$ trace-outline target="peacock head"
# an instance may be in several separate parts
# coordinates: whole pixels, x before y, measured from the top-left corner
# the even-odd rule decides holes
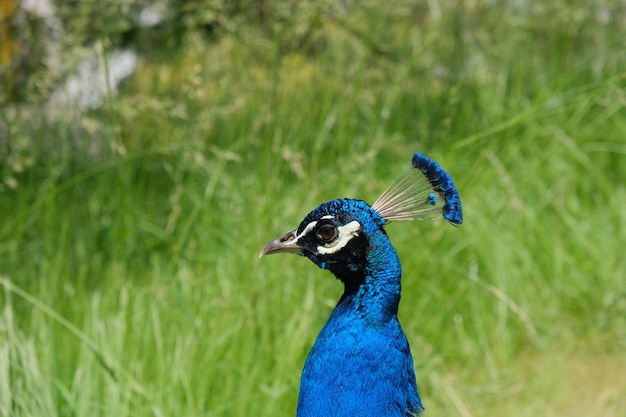
[[[299,254],[310,259],[321,268],[328,269],[344,281],[353,274],[361,274],[363,269],[367,262],[367,256],[371,247],[382,237],[386,237],[383,227],[386,222],[382,216],[365,202],[361,200],[345,199],[337,199],[322,204],[308,214],[298,227],[284,234],[264,247],[259,255],[287,252]]]

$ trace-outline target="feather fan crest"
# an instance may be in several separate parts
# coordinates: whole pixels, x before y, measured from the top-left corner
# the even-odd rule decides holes
[[[395,181],[390,187],[385,190],[372,206],[388,222],[396,220],[420,220],[438,218],[442,216],[451,223],[457,225],[462,223],[462,209],[458,192],[449,174],[439,166],[437,162],[431,160],[425,155],[415,152],[412,161],[412,167]]]

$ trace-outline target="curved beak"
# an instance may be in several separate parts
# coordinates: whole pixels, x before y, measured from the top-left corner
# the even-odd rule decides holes
[[[283,253],[302,253],[302,248],[297,245],[297,228],[284,234],[278,238],[270,242],[261,250],[259,254],[259,258],[263,256],[268,254]]]

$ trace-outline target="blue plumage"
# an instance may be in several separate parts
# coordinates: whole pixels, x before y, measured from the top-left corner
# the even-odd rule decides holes
[[[298,417],[388,416],[393,417],[418,415],[423,408],[417,389],[410,348],[397,318],[397,314],[401,291],[401,264],[384,228],[389,221],[420,218],[438,209],[441,216],[455,224],[460,224],[462,219],[460,199],[449,175],[435,162],[416,152],[413,158],[413,171],[421,172],[422,181],[409,182],[406,178],[393,185],[372,207],[362,200],[340,199],[324,203],[308,214],[298,227],[266,245],[260,255],[282,252],[298,253],[308,258],[322,268],[329,270],[344,283],[344,292],[316,341],[305,363],[302,374],[297,413]]]
[[[443,196],[446,202],[443,208],[443,215],[449,221],[454,224],[462,224],[462,211],[460,199],[456,188],[453,183],[452,179],[448,173],[441,168],[439,164],[435,161],[430,160],[427,156],[416,152],[412,159],[412,164],[414,168],[421,170],[434,189]]]

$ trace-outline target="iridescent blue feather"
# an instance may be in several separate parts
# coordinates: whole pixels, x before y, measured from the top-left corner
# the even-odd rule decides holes
[[[401,220],[417,220],[435,218],[442,216],[452,224],[457,225],[462,224],[462,208],[459,195],[450,175],[436,162],[432,160],[427,156],[416,152],[412,159],[412,168],[403,175],[395,182],[377,199],[372,208],[378,211],[386,221]]]

